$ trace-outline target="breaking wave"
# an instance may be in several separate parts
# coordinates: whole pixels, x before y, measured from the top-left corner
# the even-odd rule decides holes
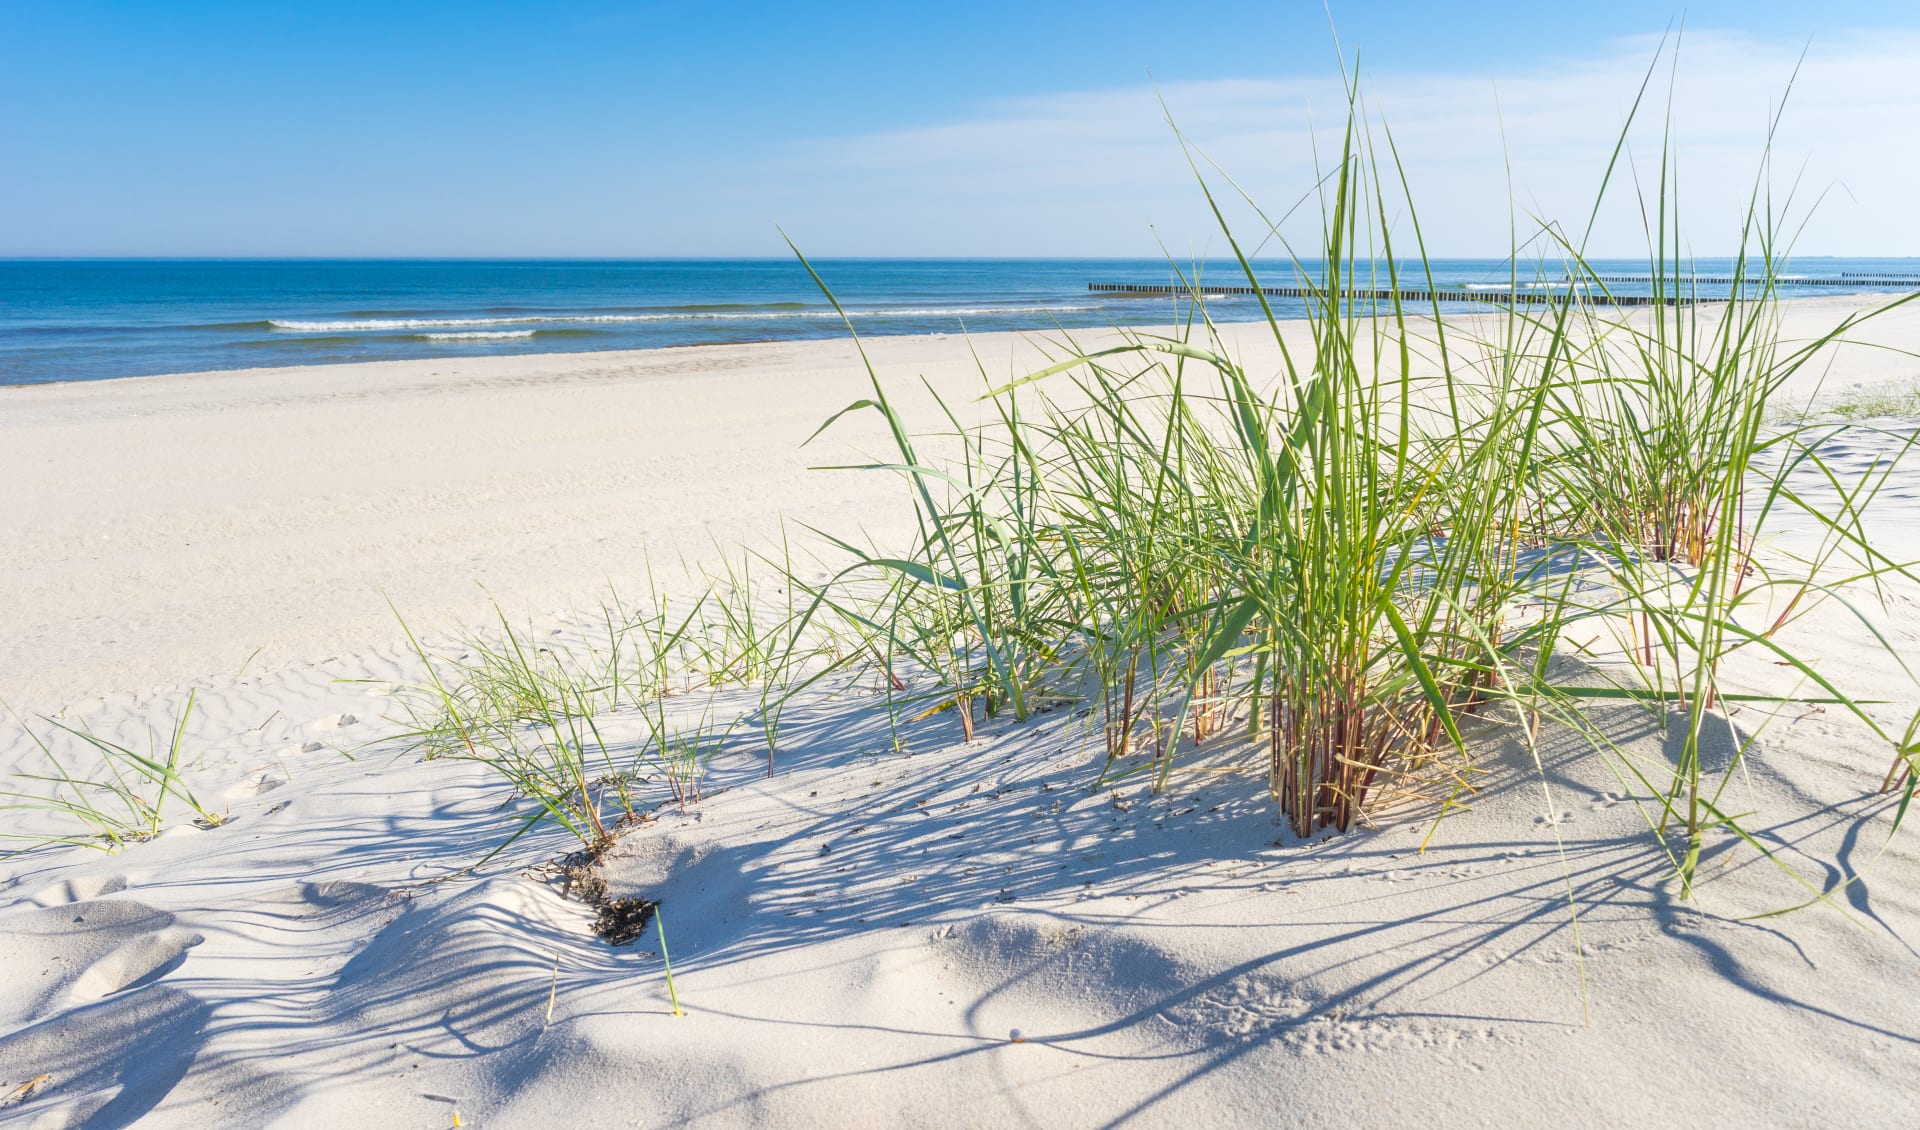
[[[533,337],[538,331],[531,329],[523,330],[487,331],[433,332],[417,335],[425,340],[436,341],[487,340],[504,339],[523,339]]]

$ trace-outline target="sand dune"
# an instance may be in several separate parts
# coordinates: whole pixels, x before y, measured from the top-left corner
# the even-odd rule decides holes
[[[1094,792],[1101,743],[1071,710],[985,728],[968,744],[947,715],[915,724],[897,752],[869,689],[825,686],[793,706],[774,778],[750,740],[723,754],[700,804],[661,807],[606,860],[610,893],[659,899],[683,1016],[672,1015],[656,929],[610,948],[549,864],[578,843],[548,827],[474,868],[532,809],[478,766],[411,753],[398,691],[424,674],[401,640],[382,592],[444,643],[455,626],[484,627],[491,592],[550,647],[587,646],[598,625],[571,606],[661,560],[771,533],[779,518],[896,532],[891,481],[805,469],[860,453],[860,434],[798,445],[864,383],[847,345],[814,343],[200,375],[4,391],[0,430],[6,528],[0,691],[30,720],[0,723],[0,772],[37,772],[78,747],[38,712],[138,749],[193,702],[186,783],[226,822],[200,829],[177,812],[160,837],[113,855],[73,847],[0,859],[0,1126],[482,1126],[779,1125],[1082,1125],[1203,1120],[1240,1125],[1900,1125],[1920,1100],[1920,847],[1887,834],[1898,799],[1876,793],[1891,756],[1857,725],[1810,708],[1772,722],[1736,785],[1749,830],[1828,893],[1829,903],[1782,918],[1753,918],[1809,898],[1789,874],[1728,834],[1709,839],[1697,901],[1679,902],[1663,856],[1611,763],[1569,732],[1545,733],[1543,774],[1497,719],[1477,722],[1489,788],[1436,826],[1431,805],[1389,805],[1366,830],[1301,843],[1286,835],[1253,777],[1192,774],[1158,797],[1136,784]],[[1793,626],[1796,641],[1900,723],[1912,714],[1911,682],[1871,651],[1867,626],[1831,605]],[[949,338],[875,342],[887,374],[967,391],[980,381],[961,341]],[[1890,552],[1920,558],[1920,467],[1910,466],[1877,503]],[[1920,604],[1905,586],[1863,612],[1907,656],[1920,656]],[[1658,722],[1623,706],[1607,722],[1625,756],[1666,762]],[[1846,350],[1823,379],[1836,388],[1901,376],[1897,354]],[[1732,672],[1741,687],[1777,691],[1791,676],[1757,657]],[[1914,422],[1833,455],[1870,469]],[[986,338],[980,353],[1018,368],[1036,355],[1010,338]],[[1274,366],[1261,330],[1237,329],[1249,366]],[[1771,551],[1801,549],[1811,530],[1786,524]],[[20,831],[53,830],[53,814],[7,814]],[[1839,301],[1796,305],[1794,319],[1831,319]],[[1885,336],[1920,342],[1920,319],[1902,317]]]
[[[1893,800],[1870,794],[1884,763],[1802,724],[1764,743],[1741,801],[1762,836],[1804,865],[1833,859],[1856,881],[1826,908],[1779,921],[1741,921],[1801,900],[1787,876],[1725,836],[1711,846],[1698,904],[1677,903],[1641,814],[1600,759],[1570,735],[1550,742],[1545,790],[1518,748],[1489,731],[1501,784],[1435,830],[1427,809],[1390,809],[1375,829],[1303,845],[1281,836],[1265,799],[1238,779],[1170,791],[1089,792],[1099,749],[1069,716],[990,731],[968,746],[954,733],[922,732],[909,755],[886,754],[882,719],[835,710],[794,721],[785,772],[768,782],[750,751],[718,767],[723,792],[630,834],[607,868],[614,891],[662,900],[685,1017],[671,1016],[654,934],[615,950],[588,934],[589,911],[530,868],[567,849],[565,835],[540,834],[477,875],[457,874],[501,838],[503,790],[474,769],[368,750],[285,765],[288,783],[232,803],[228,826],[175,833],[112,858],[88,852],[13,861],[0,926],[7,980],[0,1074],[9,1087],[46,1072],[56,1085],[15,1114],[23,1125],[120,1125],[149,1112],[160,1125],[450,1125],[456,1107],[469,1125],[875,1124],[1103,1124],[1136,1116],[1334,1123],[1365,1093],[1368,1118],[1499,1125],[1719,1122],[1896,1124],[1911,1105],[1920,1038],[1909,1004],[1920,910],[1911,837],[1881,850]],[[1657,758],[1662,735],[1624,716],[1616,732]],[[227,770],[244,782],[272,759],[265,750]]]

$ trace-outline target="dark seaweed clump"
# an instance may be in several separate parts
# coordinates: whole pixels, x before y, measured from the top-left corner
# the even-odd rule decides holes
[[[610,891],[601,871],[602,862],[615,841],[610,837],[589,848],[559,857],[551,867],[563,881],[563,895],[588,904],[598,911],[592,931],[613,946],[624,946],[638,939],[652,920],[659,904],[657,900],[638,898],[609,898]]]
[[[602,902],[598,908],[598,916],[593,928],[595,933],[614,946],[627,945],[639,938],[651,921],[659,904],[657,900],[638,898],[621,898]]]
[[[554,863],[564,884],[562,894],[596,907],[606,900],[608,892],[607,884],[599,872],[605,855],[612,846],[612,840],[607,840],[591,848],[561,856]]]

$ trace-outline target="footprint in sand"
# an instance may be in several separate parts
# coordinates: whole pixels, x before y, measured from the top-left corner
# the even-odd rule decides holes
[[[157,981],[184,963],[189,950],[203,943],[204,937],[192,931],[176,927],[168,927],[155,933],[133,938],[90,965],[75,979],[69,990],[69,998],[78,1003],[95,1000]]]
[[[222,794],[227,799],[246,799],[258,796],[283,786],[287,782],[275,773],[263,773],[245,778],[227,787]]]
[[[393,895],[389,888],[366,882],[342,879],[329,879],[294,883],[257,898],[252,907],[256,912],[288,920],[331,920],[355,915],[384,906]]]
[[[1561,811],[1536,815],[1533,820],[1534,825],[1542,827],[1552,827],[1565,825],[1572,822],[1573,816],[1570,811],[1561,810]]]
[[[29,901],[35,906],[46,908],[95,899],[105,895],[124,891],[128,885],[126,877],[116,872],[92,876],[77,876],[64,879],[37,892]]]
[[[178,926],[173,915],[129,898],[58,901],[74,893],[74,886],[89,889],[107,885],[116,877],[71,879],[40,893],[52,905],[0,915],[0,968],[10,973],[0,984],[0,1028],[34,1019],[59,1004],[89,1003],[158,981],[183,963],[188,951],[203,941],[201,935]]]
[[[391,894],[387,888],[375,884],[349,880],[326,880],[317,882],[306,882],[299,885],[297,898],[299,902],[316,911],[332,911],[386,898]]]

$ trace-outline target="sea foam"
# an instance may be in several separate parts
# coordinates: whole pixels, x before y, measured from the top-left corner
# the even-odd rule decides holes
[[[435,341],[479,340],[530,338],[538,331],[531,329],[523,330],[487,331],[432,332],[418,335],[426,340]]]

